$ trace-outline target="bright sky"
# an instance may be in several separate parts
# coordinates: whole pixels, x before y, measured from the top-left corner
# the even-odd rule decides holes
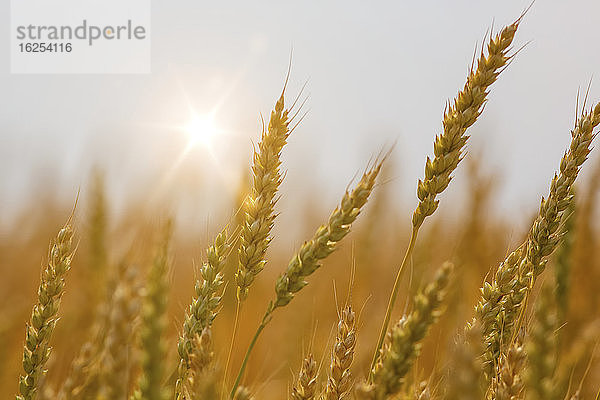
[[[400,202],[414,204],[416,180],[422,176],[425,156],[432,153],[432,138],[440,131],[443,106],[463,85],[473,52],[493,23],[496,29],[515,20],[530,0],[484,1],[408,1],[208,2],[193,0],[152,1],[152,75],[10,75],[7,28],[0,39],[0,208],[5,217],[18,208],[19,202],[41,184],[52,181],[63,196],[71,200],[80,186],[85,190],[91,166],[97,163],[107,169],[111,192],[117,202],[133,190],[183,183],[186,188],[179,194],[205,219],[218,196],[231,192],[242,165],[249,163],[252,142],[258,139],[261,112],[266,119],[283,85],[290,52],[293,47],[293,66],[288,98],[292,100],[307,79],[308,115],[290,139],[283,158],[287,174],[283,190],[282,209],[305,195],[309,188],[322,187],[318,202],[333,205],[349,182],[383,146],[396,142],[393,188]],[[596,0],[559,1],[538,0],[525,18],[516,39],[517,47],[531,41],[494,85],[484,115],[472,130],[469,147],[485,154],[485,169],[498,169],[504,177],[498,211],[509,216],[513,207],[536,207],[567,144],[575,112],[576,94],[595,75],[589,98],[600,102],[600,51],[600,3]],[[181,157],[188,139],[182,130],[172,128],[189,123],[192,111],[202,117],[214,111],[213,123],[220,133],[209,145],[196,146]],[[0,4],[0,23],[8,27],[9,1]],[[460,175],[447,196],[459,196]],[[600,161],[597,153],[588,167]]]

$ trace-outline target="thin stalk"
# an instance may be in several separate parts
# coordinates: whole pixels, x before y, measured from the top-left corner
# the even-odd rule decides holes
[[[226,362],[223,379],[222,386],[222,392],[224,395],[228,376],[230,363],[235,341],[235,337],[236,337],[239,324],[239,317],[240,313],[241,303],[238,298],[236,305],[236,310],[234,323],[232,335],[229,349]]]
[[[268,308],[263,318],[261,323],[258,328],[246,352],[242,363],[234,384],[230,393],[230,399],[233,400],[235,396],[238,387],[240,383],[246,367],[248,360],[253,349],[256,343],[258,338],[268,323],[271,319],[272,314],[276,307],[271,303]]]
[[[399,291],[401,279],[403,271],[411,256],[415,246],[419,227],[413,226],[412,232],[409,244],[406,251],[402,262],[397,272],[391,295],[389,299],[383,324],[382,325],[379,337],[370,368],[369,375],[369,382],[372,382],[373,376],[373,372],[379,358],[380,352],[383,345],[391,318],[391,316],[396,300]]]

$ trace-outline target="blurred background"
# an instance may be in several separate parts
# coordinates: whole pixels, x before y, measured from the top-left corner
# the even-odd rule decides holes
[[[179,0],[153,3],[151,75],[9,75],[8,35],[0,36],[0,357],[0,392],[12,394],[16,389],[24,324],[35,296],[40,266],[45,259],[48,242],[69,215],[79,194],[75,220],[80,242],[55,338],[67,337],[70,330],[86,331],[93,313],[80,304],[94,304],[94,249],[92,244],[99,217],[104,223],[104,265],[115,265],[124,260],[139,266],[141,276],[151,258],[157,225],[171,215],[176,223],[169,326],[172,348],[193,288],[193,264],[202,262],[207,244],[224,223],[235,224],[237,211],[249,185],[249,168],[253,147],[284,84],[291,52],[294,58],[287,93],[288,105],[299,95],[307,113],[283,152],[284,179],[268,266],[260,278],[246,308],[252,312],[241,323],[239,343],[245,343],[272,291],[274,279],[284,268],[293,251],[325,220],[351,182],[381,150],[396,143],[375,197],[351,236],[292,307],[278,318],[257,347],[247,381],[268,383],[253,388],[268,394],[274,387],[282,394],[304,351],[325,354],[336,315],[335,299],[347,296],[351,266],[356,265],[358,282],[352,296],[357,310],[364,308],[357,370],[365,371],[390,288],[390,281],[406,246],[416,187],[448,101],[463,87],[472,59],[491,29],[513,22],[530,3],[521,1],[327,2],[204,2]],[[598,19],[599,1],[539,1],[534,4],[517,32],[516,47],[526,45],[494,85],[484,114],[470,130],[469,153],[442,199],[440,209],[424,229],[405,294],[417,289],[445,259],[462,262],[459,278],[464,293],[441,325],[448,331],[463,325],[470,315],[481,281],[524,235],[568,143],[580,90],[580,105],[589,82],[600,67]],[[597,195],[600,182],[600,155],[594,151],[579,180],[578,203],[582,208],[573,260],[574,282],[582,287],[574,295],[573,323],[568,327],[576,337],[597,317],[597,295],[585,275],[599,276]],[[82,337],[57,340],[51,382],[61,382]],[[229,287],[226,304],[215,329],[218,343],[227,344],[233,310],[233,292]],[[453,337],[437,335],[423,357],[423,369],[430,372],[436,363],[435,350],[449,345]],[[8,1],[0,4],[0,21],[8,27]],[[600,84],[592,80],[590,102],[600,99]]]

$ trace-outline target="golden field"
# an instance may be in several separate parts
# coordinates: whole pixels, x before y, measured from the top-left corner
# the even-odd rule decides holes
[[[476,122],[497,79],[512,60],[519,20],[490,36],[488,44],[476,58],[463,88],[443,113],[443,131],[434,139],[434,148],[425,165],[425,176],[418,181],[416,207],[399,204],[390,190],[395,167],[387,149],[367,163],[341,196],[340,204],[322,205],[314,187],[314,200],[299,210],[278,209],[279,187],[285,175],[285,143],[303,117],[302,104],[284,91],[267,120],[235,197],[220,200],[221,210],[199,210],[222,218],[193,231],[163,208],[146,206],[142,195],[128,204],[125,211],[114,214],[101,169],[90,175],[90,190],[81,193],[76,205],[53,201],[47,192],[34,193],[0,241],[0,355],[0,393],[26,399],[203,399],[207,398],[382,399],[494,399],[599,398],[600,366],[594,350],[600,336],[599,305],[600,249],[597,227],[600,181],[600,168],[592,145],[600,123],[600,106],[590,99],[580,109],[564,156],[548,174],[549,190],[528,223],[498,218],[492,210],[500,176],[486,170],[484,159],[468,153],[468,128]],[[436,210],[457,169],[464,169],[466,183],[460,206]],[[278,225],[278,214],[293,214],[294,247],[276,236],[288,229]],[[589,170],[584,179],[577,179],[581,168]],[[398,295],[388,306],[392,291]]]

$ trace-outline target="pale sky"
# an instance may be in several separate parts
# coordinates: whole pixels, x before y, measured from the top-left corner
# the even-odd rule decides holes
[[[201,221],[221,196],[231,192],[242,165],[249,163],[252,146],[259,136],[261,112],[266,118],[283,85],[290,52],[293,47],[293,68],[288,91],[290,102],[307,79],[308,115],[293,134],[283,156],[287,175],[283,188],[282,208],[307,195],[308,188],[322,187],[315,202],[333,206],[352,178],[385,146],[396,141],[393,189],[399,204],[414,205],[416,180],[422,176],[425,157],[431,154],[433,137],[440,132],[443,107],[463,86],[476,44],[480,45],[492,23],[496,30],[517,18],[530,1],[314,1],[296,2],[172,0],[152,3],[152,73],[147,75],[11,75],[8,53],[9,1],[0,3],[0,21],[5,27],[0,38],[0,207],[4,221],[35,188],[51,180],[62,198],[72,199],[80,186],[85,191],[91,166],[97,164],[106,169],[111,193],[117,204],[130,192],[182,182],[181,201],[196,209]],[[493,87],[484,114],[472,129],[469,147],[485,154],[484,169],[498,169],[503,178],[498,208],[501,215],[512,216],[514,207],[529,212],[538,204],[567,145],[574,118],[577,91],[594,77],[589,101],[600,102],[600,2],[596,0],[561,1],[537,0],[523,21],[515,41],[517,48],[530,41]],[[189,122],[188,103],[201,114],[217,106],[216,123],[224,132],[213,144],[213,154],[202,148],[193,149],[179,166],[174,166],[185,144],[185,136],[171,127]],[[448,199],[460,198],[461,177],[460,173],[447,194]],[[593,154],[587,169],[600,161],[600,155]]]

